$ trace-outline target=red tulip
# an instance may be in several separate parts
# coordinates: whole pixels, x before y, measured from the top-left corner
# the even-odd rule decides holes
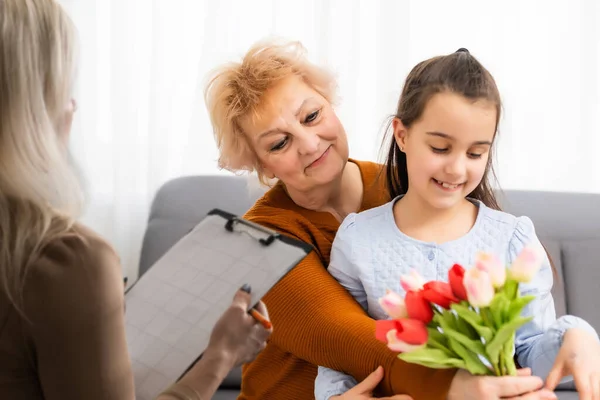
[[[427,342],[428,338],[428,334],[426,326],[422,321],[410,319],[401,319],[397,320],[382,320],[376,321],[376,335],[377,339],[387,344],[392,351],[401,352],[408,352],[423,347]]]
[[[433,311],[430,304],[428,302],[423,296],[423,293],[420,291],[407,291],[405,298],[405,303],[408,315],[412,319],[419,320],[426,324],[432,320],[433,316]]]
[[[376,320],[376,326],[375,335],[377,340],[387,343],[387,336],[388,332],[392,330],[396,330],[396,320]]]
[[[449,273],[449,283],[453,293],[459,300],[466,300],[468,299],[466,291],[463,280],[464,280],[465,271],[463,267],[458,264],[454,264]]]
[[[387,335],[387,343],[390,350],[397,352],[409,352],[424,347],[428,339],[428,334],[427,329],[424,323],[418,320],[406,319],[395,320],[396,324],[396,328],[389,331]]]
[[[453,294],[450,284],[444,282],[436,281],[430,281],[425,284],[422,293],[424,298],[431,303],[436,304],[446,309],[448,309],[452,303],[458,303],[459,299]]]

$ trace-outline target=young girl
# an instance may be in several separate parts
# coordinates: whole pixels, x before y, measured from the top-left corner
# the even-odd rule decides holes
[[[425,280],[446,280],[449,268],[456,262],[464,266],[473,265],[477,252],[482,251],[494,254],[511,263],[525,246],[537,246],[543,251],[531,220],[526,217],[517,217],[500,211],[490,184],[490,176],[493,172],[491,155],[501,111],[500,96],[493,77],[467,50],[461,49],[451,55],[435,57],[420,63],[408,74],[393,123],[393,137],[386,165],[386,179],[393,200],[388,204],[356,214],[351,214],[343,221],[332,246],[329,272],[349,291],[374,319],[388,319],[378,302],[388,289],[404,295],[399,279],[414,267]],[[531,283],[520,285],[522,295],[534,294],[537,298],[526,307],[523,314],[534,316],[533,320],[517,332],[515,347],[518,363],[523,367],[530,367],[533,374],[546,379],[546,387],[552,391],[562,376],[572,375],[580,395],[588,394],[590,399],[600,397],[600,347],[597,334],[589,324],[577,317],[567,316],[556,319],[552,295],[553,273],[548,257]],[[356,384],[354,378],[321,366],[315,385],[316,400],[327,399],[343,393]]]

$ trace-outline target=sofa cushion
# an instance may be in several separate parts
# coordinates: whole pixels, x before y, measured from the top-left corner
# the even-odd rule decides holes
[[[564,273],[564,278],[566,286],[567,300],[567,309],[570,314],[583,318],[593,326],[598,331],[600,331],[600,312],[598,308],[598,288],[600,280],[600,259],[598,251],[600,250],[600,237],[599,239],[575,240],[565,241],[563,244],[563,261],[566,266]]]
[[[547,250],[556,270],[552,289],[552,293],[557,317],[559,317],[566,314],[566,301],[565,290],[564,273],[562,259],[561,243],[558,240],[552,239],[539,238]]]
[[[232,370],[228,375],[221,385],[222,388],[235,389],[239,389],[241,385],[241,380],[242,372],[241,367],[237,367]]]
[[[220,208],[236,215],[243,215],[264,192],[264,188],[256,187],[255,178],[236,176],[192,176],[178,178],[165,183],[158,191],[153,201],[150,212],[148,224],[144,237],[140,259],[139,272],[140,277],[170,248],[204,218],[209,211],[214,208]]]
[[[215,393],[211,399],[214,400],[236,400],[240,394],[240,390],[238,389],[232,390],[234,389],[229,389],[221,388]]]

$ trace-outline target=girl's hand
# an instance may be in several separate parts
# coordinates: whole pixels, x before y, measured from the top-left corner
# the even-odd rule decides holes
[[[531,400],[557,399],[556,395],[550,390],[542,389],[543,381],[538,377],[531,376],[531,369],[523,369],[518,371],[518,376],[503,376],[499,377],[491,376],[477,376],[470,374],[467,370],[459,369],[452,382],[447,400],[470,400],[485,399],[494,400],[498,399]]]
[[[581,400],[600,400],[600,344],[596,338],[588,332],[582,329],[576,328],[570,328],[564,335],[563,342],[554,364],[546,380],[546,388],[553,390],[558,384],[563,377],[572,375],[574,379],[575,385]]]
[[[389,397],[377,398],[373,396],[373,391],[384,376],[383,370],[382,366],[378,368],[353,388],[341,395],[329,397],[329,400],[372,400],[376,399],[383,400],[412,400],[411,396],[403,395],[397,395]]]

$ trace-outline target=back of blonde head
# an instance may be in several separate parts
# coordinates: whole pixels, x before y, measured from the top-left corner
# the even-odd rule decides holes
[[[70,100],[74,71],[74,27],[66,14],[55,0],[0,0],[0,278],[4,290],[13,303],[19,308],[25,276],[28,268],[48,242],[68,231],[79,211],[82,199],[79,184],[67,158],[67,138],[60,136],[59,127]]]
[[[330,102],[334,104],[336,93],[336,81],[330,73],[308,61],[304,47],[298,42],[286,42],[274,39],[258,42],[248,51],[240,62],[228,63],[216,69],[210,78],[205,91],[205,100],[209,113],[216,142],[220,152],[219,167],[232,171],[256,171],[261,182],[266,182],[255,153],[241,128],[240,121],[245,118],[255,120],[260,117],[264,97],[267,91],[286,79],[295,76],[300,77],[306,83]]]

